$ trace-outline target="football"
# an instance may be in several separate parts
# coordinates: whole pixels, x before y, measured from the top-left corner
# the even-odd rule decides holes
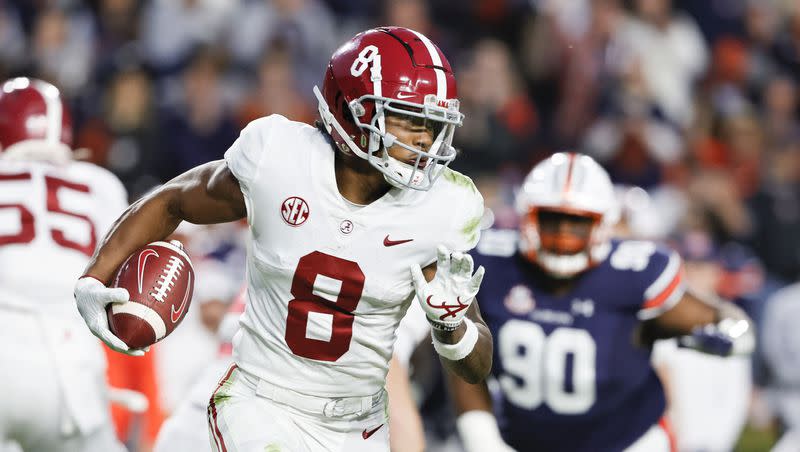
[[[180,242],[174,240],[170,242],[153,242],[131,254],[118,270],[111,287],[120,287],[129,290],[130,302],[110,304],[107,308],[110,330],[130,347],[136,349],[152,345],[170,334],[184,318],[189,308],[193,292],[194,274],[192,265]]]

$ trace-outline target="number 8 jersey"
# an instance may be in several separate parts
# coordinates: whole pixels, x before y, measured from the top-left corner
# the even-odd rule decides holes
[[[274,115],[251,122],[224,156],[228,166],[238,181],[245,199],[251,234],[247,264],[248,282],[246,308],[241,320],[241,328],[234,339],[234,360],[241,369],[275,384],[301,393],[326,397],[361,396],[374,394],[383,387],[397,327],[414,295],[409,268],[413,264],[424,266],[434,262],[436,245],[442,244],[454,250],[469,251],[477,242],[484,201],[469,178],[448,169],[428,192],[392,188],[383,197],[366,206],[355,206],[339,195],[334,170],[335,149],[326,134],[316,128]]]
[[[516,450],[607,451],[623,450],[659,422],[665,411],[665,400],[662,386],[650,364],[650,350],[636,346],[634,340],[640,321],[656,317],[679,301],[683,293],[679,256],[645,241],[613,241],[609,258],[579,276],[568,291],[558,294],[543,290],[533,265],[517,253],[517,231],[488,230],[473,253],[476,265],[485,265],[487,277],[478,296],[483,317],[492,331],[495,347],[492,373],[499,383],[501,400],[495,403],[496,416],[505,441]]]

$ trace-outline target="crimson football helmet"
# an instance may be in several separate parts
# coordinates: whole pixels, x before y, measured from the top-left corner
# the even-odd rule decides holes
[[[23,77],[5,80],[0,91],[0,154],[5,158],[57,160],[69,159],[72,152],[72,126],[70,114],[61,97],[59,90],[54,85],[41,80]]]
[[[313,91],[319,102],[319,111],[323,124],[339,149],[365,159],[382,173],[387,181],[395,187],[428,190],[444,169],[457,156],[452,144],[454,129],[462,124],[463,115],[460,111],[455,78],[449,63],[439,48],[421,33],[403,27],[380,27],[360,33],[342,46],[333,54],[324,77],[322,92],[316,86]],[[430,149],[421,149],[401,141],[386,131],[384,116],[391,113],[419,118],[432,125],[435,135]],[[416,154],[414,165],[399,161],[389,156],[388,150],[394,143]]]
[[[527,259],[537,264],[554,277],[566,278],[576,275],[603,261],[610,251],[610,240],[613,226],[619,221],[620,210],[610,178],[605,170],[589,156],[573,153],[556,153],[533,168],[525,180],[516,198],[517,209],[520,216],[521,250]],[[584,218],[591,224],[588,239],[584,240],[568,233],[543,231],[540,224],[540,217],[548,213],[564,214]]]

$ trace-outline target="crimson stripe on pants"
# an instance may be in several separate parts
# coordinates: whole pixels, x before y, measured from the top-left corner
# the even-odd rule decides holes
[[[208,411],[209,419],[209,426],[212,431],[212,436],[214,437],[218,450],[222,452],[228,452],[226,447],[217,421],[217,413],[215,401],[215,398],[218,392],[228,380],[233,371],[238,367],[234,364],[220,381],[217,387],[211,397],[209,403]]]

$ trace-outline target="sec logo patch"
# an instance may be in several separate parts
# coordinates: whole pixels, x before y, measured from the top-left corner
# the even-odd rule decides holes
[[[310,210],[306,201],[300,197],[292,196],[283,201],[281,208],[281,215],[284,221],[291,226],[300,226],[306,221],[310,214]]]

